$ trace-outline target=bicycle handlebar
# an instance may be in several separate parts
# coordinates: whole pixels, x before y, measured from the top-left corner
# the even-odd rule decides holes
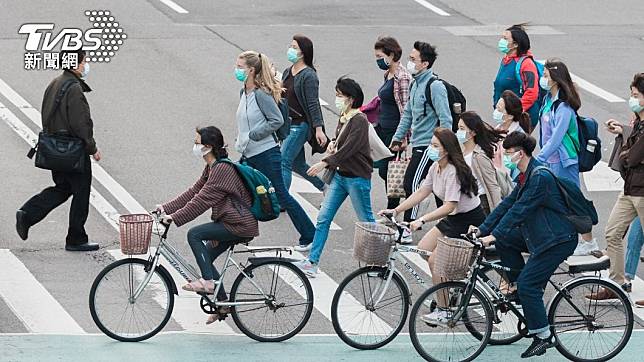
[[[164,223],[161,218],[161,212],[155,210],[150,212],[150,213],[155,219],[155,221],[164,227],[164,231],[162,235],[162,239],[166,239],[171,223]]]

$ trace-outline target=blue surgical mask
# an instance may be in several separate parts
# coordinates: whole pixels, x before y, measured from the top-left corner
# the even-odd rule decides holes
[[[237,80],[241,82],[245,82],[247,78],[247,74],[245,70],[241,68],[235,68],[235,76]]]
[[[435,162],[441,159],[440,152],[440,151],[432,146],[429,146],[426,150],[427,156],[434,162]]]
[[[549,90],[553,87],[549,84],[548,79],[549,78],[541,77],[539,81],[539,84],[541,88],[547,91],[551,91]]]
[[[642,106],[641,107],[640,102],[637,98],[633,97],[630,97],[628,103],[631,110],[636,113],[640,113],[644,108],[644,106]]]
[[[504,114],[498,110],[496,108],[493,112],[492,117],[494,121],[498,124],[502,123]]]
[[[84,79],[87,77],[90,71],[90,64],[88,63],[84,63],[83,69],[81,71],[81,78]]]
[[[508,42],[509,43],[505,38],[501,38],[498,42],[497,47],[500,52],[504,54],[507,54],[510,50],[508,46]]]
[[[376,61],[376,62],[378,66],[381,70],[388,70],[389,68],[389,64],[388,64],[386,59],[384,58],[378,58]]]
[[[467,131],[463,130],[459,130],[456,132],[456,136],[460,144],[463,144],[467,142]]]
[[[287,51],[287,57],[288,61],[292,63],[296,63],[300,58],[296,49],[289,47]]]
[[[513,170],[517,168],[517,162],[513,161],[512,159],[516,154],[516,153],[512,155],[503,154],[503,162],[504,166],[510,170]]]

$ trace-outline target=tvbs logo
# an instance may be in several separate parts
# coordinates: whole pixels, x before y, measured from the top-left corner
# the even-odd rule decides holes
[[[122,28],[108,10],[89,10],[85,12],[92,27],[85,30],[74,28],[62,28],[59,32],[54,31],[55,23],[25,23],[19,29],[17,33],[27,35],[25,46],[25,69],[59,69],[61,65],[64,67],[69,66],[70,59],[62,59],[72,54],[55,52],[54,48],[59,48],[62,52],[67,51],[86,50],[86,62],[109,62],[122,45],[127,36]]]

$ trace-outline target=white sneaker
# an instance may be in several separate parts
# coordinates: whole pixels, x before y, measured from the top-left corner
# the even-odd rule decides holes
[[[308,259],[306,259],[296,262],[292,263],[297,267],[309,277],[314,278],[318,272],[318,265],[316,264],[311,263]]]
[[[592,251],[599,250],[599,247],[596,238],[594,238],[590,241],[580,241],[577,246],[573,254],[575,256],[581,256],[590,255]]]
[[[303,245],[301,244],[296,245],[294,248],[295,251],[302,252],[307,252],[311,250],[312,246],[313,243],[311,241],[311,243]]]
[[[409,229],[405,227],[403,231],[401,242],[401,244],[412,244],[413,242],[412,234],[410,230]]]
[[[420,319],[424,322],[431,326],[444,326],[449,320],[447,311],[438,308],[429,314],[422,315]]]

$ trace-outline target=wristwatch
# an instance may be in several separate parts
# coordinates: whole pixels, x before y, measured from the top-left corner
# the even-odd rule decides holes
[[[420,220],[422,225],[424,225],[428,222],[423,218],[421,217]]]

